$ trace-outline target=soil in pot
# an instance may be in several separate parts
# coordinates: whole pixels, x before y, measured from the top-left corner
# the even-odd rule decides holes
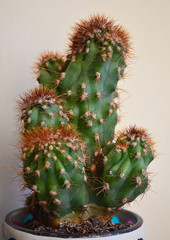
[[[129,227],[133,226],[133,223],[124,223],[112,224],[114,223],[110,220],[112,219],[106,221],[102,220],[102,222],[97,216],[93,216],[89,218],[87,219],[89,220],[85,220],[80,224],[69,222],[60,223],[57,228],[54,228],[50,226],[49,222],[45,221],[44,218],[40,218],[36,217],[32,220],[30,220],[23,225],[23,227],[29,229],[33,230],[37,232],[49,232],[54,233],[58,235],[58,237],[66,237],[64,238],[73,237],[91,236],[104,235],[109,235],[119,230],[128,228]]]

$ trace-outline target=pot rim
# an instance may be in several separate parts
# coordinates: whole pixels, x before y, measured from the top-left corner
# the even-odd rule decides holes
[[[15,225],[12,221],[14,217],[16,217],[23,212],[24,213],[26,209],[27,208],[21,208],[14,210],[7,214],[5,218],[5,223],[16,230],[39,236],[44,236],[64,238],[70,238],[67,236],[60,236],[60,235],[56,233],[46,232],[40,232],[22,227],[22,226]],[[100,235],[96,235],[80,237],[81,238],[85,238],[98,237],[106,237],[115,235],[119,234],[123,234],[134,231],[140,228],[143,224],[143,219],[137,214],[131,211],[123,209],[120,209],[118,213],[119,214],[114,214],[116,215],[121,214],[122,216],[125,215],[132,218],[136,220],[136,223],[132,226],[128,228],[119,230],[117,230],[113,233],[106,234]],[[79,238],[79,237],[75,237],[74,235],[74,238]]]

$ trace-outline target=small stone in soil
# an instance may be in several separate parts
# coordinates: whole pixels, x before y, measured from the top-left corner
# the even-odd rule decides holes
[[[119,224],[120,222],[118,217],[114,216],[113,216],[111,220],[112,220],[113,224]]]
[[[30,220],[33,220],[34,218],[35,217],[31,214],[28,214],[25,219],[24,222],[24,224]]]
[[[13,222],[14,225],[19,226],[21,225],[15,220]]]
[[[128,223],[134,225],[133,221],[129,220],[129,221],[126,222]]]

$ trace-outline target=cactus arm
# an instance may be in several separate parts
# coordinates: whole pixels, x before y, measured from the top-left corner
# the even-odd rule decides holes
[[[46,52],[42,53],[36,62],[35,66],[34,67],[34,72],[36,76],[38,82],[44,86],[49,87],[47,88],[52,89],[59,84],[59,82],[62,78],[63,74],[62,74],[64,67],[64,61],[62,56],[61,56],[56,52],[57,53],[51,52]]]
[[[52,130],[52,128],[43,128],[41,129],[35,129],[31,131],[24,132],[22,137],[24,146],[22,159],[24,162],[24,179],[28,187],[36,193],[39,200],[39,204],[49,212],[51,216],[61,217],[73,211],[80,211],[88,202],[88,197],[85,185],[84,160],[84,155],[83,150],[84,146],[82,142],[77,139],[73,130],[70,130],[63,127]]]
[[[24,123],[24,126],[25,130],[30,130],[35,127],[39,126],[43,127],[44,125],[45,127],[50,126],[54,128],[60,126],[67,125],[69,121],[69,114],[65,111],[63,111],[63,105],[62,107],[63,102],[56,96],[52,90],[49,90],[45,87],[40,86],[28,92],[26,92],[24,97],[21,97],[21,99],[18,103],[19,107],[21,113],[20,118]]]
[[[154,158],[153,144],[150,138],[147,134],[145,130],[141,129],[137,129],[136,127],[131,127],[124,132],[120,134],[114,148],[109,153],[107,156],[107,160],[104,164],[103,182],[108,184],[108,188],[105,194],[103,204],[108,207],[111,206],[115,208],[121,207],[126,203],[133,201],[134,199],[145,191],[149,185],[149,181],[148,177],[147,168],[150,163]]]

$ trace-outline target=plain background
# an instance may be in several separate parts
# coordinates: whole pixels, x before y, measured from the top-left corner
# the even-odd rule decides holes
[[[31,73],[31,67],[37,55],[45,50],[57,50],[62,51],[66,49],[68,33],[71,29],[72,24],[81,18],[85,18],[92,13],[103,13],[118,20],[131,34],[134,45],[134,52],[137,57],[134,62],[129,66],[127,79],[118,86],[122,91],[121,99],[122,103],[121,114],[123,117],[121,122],[117,128],[121,128],[130,124],[135,124],[146,127],[152,135],[157,143],[157,149],[159,156],[150,166],[152,185],[151,189],[141,201],[139,199],[129,206],[127,208],[140,214],[144,219],[147,230],[147,240],[170,240],[170,164],[169,153],[170,145],[169,141],[170,137],[170,112],[169,108],[170,100],[170,66],[169,62],[170,50],[170,1],[166,0],[64,0],[0,0],[0,222],[8,212],[16,208],[23,206],[24,202],[18,187],[20,183],[15,181],[11,183],[10,182],[15,176],[15,172],[6,165],[11,165],[17,167],[15,152],[12,146],[17,144],[17,136],[15,100],[26,90],[35,86],[36,84]]]

